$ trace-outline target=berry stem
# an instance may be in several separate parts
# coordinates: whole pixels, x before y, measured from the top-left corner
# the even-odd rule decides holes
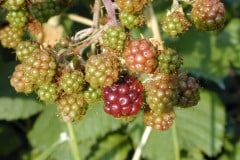
[[[148,29],[149,27],[152,31],[153,39],[157,40],[160,44],[162,44],[162,40],[160,30],[158,23],[158,21],[155,13],[153,8],[151,4],[147,5],[149,6],[147,11],[148,19],[149,19],[147,25],[148,25]],[[160,45],[159,47],[159,50],[162,50],[163,48],[162,49]]]
[[[79,149],[76,136],[74,130],[73,126],[71,122],[67,122],[67,124],[69,135],[70,136],[69,143],[72,154],[74,160],[81,160],[80,154],[79,153]]]
[[[176,123],[177,122],[173,123],[172,130],[173,141],[174,149],[175,160],[180,160],[180,152],[178,151],[180,151],[179,146],[178,138],[177,133],[176,127]]]
[[[142,134],[141,140],[137,147],[133,156],[132,160],[140,160],[140,159],[142,152],[143,148],[145,145],[149,137],[152,130],[152,128],[148,126],[146,127],[145,128],[143,135]]]
[[[109,20],[108,23],[113,26],[116,26],[117,25],[117,21],[115,13],[115,11],[117,7],[115,3],[114,3],[110,0],[102,0],[103,3],[108,15]]]
[[[101,6],[101,4],[100,0],[95,0],[95,3],[93,9],[93,23],[92,28],[97,28],[98,27],[99,17],[100,10]]]
[[[93,25],[93,21],[92,20],[85,17],[79,16],[81,15],[73,14],[70,14],[66,15],[66,17],[73,21],[83,24],[88,26],[92,26]]]
[[[174,11],[178,9],[179,8],[179,4],[178,0],[173,0],[171,8],[171,11]]]

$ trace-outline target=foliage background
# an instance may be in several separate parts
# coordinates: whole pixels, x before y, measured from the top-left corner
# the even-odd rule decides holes
[[[202,160],[206,159],[233,160],[240,160],[240,154],[240,69],[240,1],[230,0],[223,0],[227,13],[227,20],[225,29],[219,32],[211,33],[197,31],[193,28],[188,32],[182,36],[174,39],[162,34],[162,38],[168,46],[177,49],[184,59],[183,71],[188,71],[193,76],[197,78],[201,87],[201,99],[198,105],[192,108],[186,109],[178,109],[176,113],[177,117],[173,126],[166,132],[152,131],[146,145],[143,150],[141,159],[146,160],[177,160],[179,153],[182,160]],[[0,159],[5,160],[30,159],[69,160],[73,160],[68,141],[63,140],[64,135],[68,134],[68,126],[60,120],[54,106],[42,104],[36,99],[35,95],[24,95],[16,93],[9,83],[9,77],[13,72],[14,68],[17,63],[13,51],[0,47],[0,72],[1,76],[0,83]],[[142,120],[142,112],[132,123],[121,122],[103,113],[102,107],[102,101],[91,105],[85,118],[81,121],[73,124],[82,159],[91,160],[120,160],[131,159],[144,131],[145,127]],[[93,4],[93,0],[89,1],[76,0],[74,4],[61,16],[61,23],[64,28],[64,35],[72,36],[76,32],[87,26],[69,20],[66,15],[69,13],[75,13],[85,17],[91,18],[90,4]],[[152,3],[159,22],[171,5],[171,0],[156,0]],[[151,33],[148,28],[142,28],[141,30],[133,31],[133,36],[140,32],[146,37],[152,37]]]

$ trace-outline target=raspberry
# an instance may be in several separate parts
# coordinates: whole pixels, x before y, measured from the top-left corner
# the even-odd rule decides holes
[[[163,31],[167,33],[169,35],[173,37],[174,37],[187,31],[190,25],[190,23],[188,21],[185,17],[183,12],[178,11],[174,11],[174,12],[167,14],[167,15],[164,19],[163,17],[162,26]]]
[[[38,86],[44,84],[42,83],[47,83],[51,82],[53,77],[55,74],[56,64],[55,60],[48,52],[37,49],[38,50],[34,50],[32,54],[29,57],[29,58],[24,61],[25,67],[25,72],[26,76],[30,79],[32,83],[36,84]]]
[[[191,18],[194,24],[197,29],[202,30],[211,31],[221,29],[224,27],[225,17],[225,13],[224,4],[222,3],[218,0],[196,0],[193,4],[191,14]]]
[[[46,22],[49,18],[62,12],[63,8],[67,6],[67,1],[65,0],[64,1],[60,0],[48,0],[42,3],[37,3],[29,5],[29,9],[31,14],[33,18],[38,20],[38,21],[42,23]]]
[[[40,99],[41,100],[45,102],[46,103],[51,103],[55,102],[58,96],[57,87],[58,86],[54,83],[50,83],[48,84],[44,84],[39,87],[37,91],[37,94]]]
[[[199,85],[196,80],[195,78],[187,76],[188,75],[184,73],[180,73],[178,78],[179,80],[180,95],[179,99],[178,106],[183,108],[195,106],[198,102],[200,100]]]
[[[11,25],[14,27],[19,28],[24,27],[28,19],[27,18],[27,12],[24,10],[18,10],[16,11],[12,10],[8,12],[6,16],[6,19],[10,24]]]
[[[119,64],[117,59],[107,54],[100,54],[96,55],[91,55],[87,61],[85,67],[85,78],[92,88],[96,88],[106,86],[110,86],[118,79],[119,69]]]
[[[178,55],[174,49],[169,48],[165,48],[160,54],[158,57],[158,71],[161,73],[165,73],[167,74],[174,73],[178,72],[179,69],[183,62],[182,63],[182,58]]]
[[[20,8],[20,7],[24,5],[25,0],[6,0],[4,4],[5,7],[9,10],[16,10]]]
[[[122,28],[115,26],[111,26],[113,27],[109,27],[103,35],[102,37],[103,41],[103,46],[108,47],[114,50],[121,51],[122,51],[126,38],[127,37],[126,34]]]
[[[21,63],[23,60],[27,59],[34,50],[38,48],[38,45],[37,44],[30,41],[23,41],[19,43],[16,49],[16,55],[19,61],[20,59]]]
[[[129,13],[122,11],[124,12],[121,12],[119,17],[122,24],[122,25],[131,30],[132,29],[139,26],[143,25],[144,21],[144,17],[140,15],[134,15],[130,13]]]
[[[127,77],[124,81],[118,84],[114,84],[113,86],[108,86],[103,88],[102,90],[104,102],[104,111],[109,114],[117,118],[133,117],[136,116],[143,102],[142,93],[143,95],[143,88],[140,82],[131,77]]]
[[[101,89],[99,88],[95,89],[90,86],[83,92],[84,96],[84,97],[88,104],[98,101],[101,97]]]
[[[23,28],[17,28],[12,26],[8,26],[4,28],[5,29],[0,30],[0,40],[3,47],[10,48],[16,48],[18,45],[22,40],[23,34],[24,36],[24,32]]]
[[[59,113],[65,122],[71,122],[81,120],[84,115],[86,114],[87,108],[87,104],[82,94],[73,94],[69,95],[65,95],[60,98],[57,102],[57,108]]]
[[[126,65],[131,72],[143,72],[148,73],[152,72],[155,68],[157,64],[157,62],[156,58],[157,54],[156,50],[152,44],[152,43],[144,39],[140,39],[138,40],[133,40],[128,43],[123,52],[123,58],[125,59],[126,63]]]
[[[151,110],[152,110],[157,113],[160,113],[165,112],[171,110],[177,104],[178,100],[179,93],[178,92],[178,84],[177,77],[176,75],[164,74],[158,74],[154,76],[156,77],[152,77],[152,79],[147,80],[144,85],[146,92],[146,101],[148,104]]]
[[[171,125],[173,124],[175,117],[176,116],[174,111],[173,110],[166,112],[161,113],[157,113],[151,110],[149,110],[144,112],[144,121],[145,125],[149,126],[157,130],[162,130],[160,131],[168,130]]]
[[[76,93],[82,90],[83,89],[83,85],[84,79],[82,72],[76,70],[70,71],[71,70],[66,70],[62,73],[64,74],[60,77],[59,84],[59,88],[63,90],[65,94],[71,94]]]
[[[148,2],[148,0],[115,0],[115,2],[116,2],[118,6],[121,11],[124,11],[128,13],[134,13],[138,12],[142,10],[145,4],[146,5]]]
[[[14,88],[17,92],[21,92],[27,94],[31,93],[32,91],[33,93],[33,85],[29,79],[24,75],[24,64],[18,64],[15,68],[15,72],[14,70],[12,77],[11,75],[10,83],[13,88],[14,86]]]

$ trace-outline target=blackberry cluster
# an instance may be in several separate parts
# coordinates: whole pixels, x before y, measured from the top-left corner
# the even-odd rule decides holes
[[[1,29],[0,30],[0,41],[3,47],[16,49],[16,48],[21,41],[22,41],[25,34],[27,35],[28,32],[26,32],[29,27],[29,23],[33,22],[33,20],[37,20],[42,23],[45,22],[51,17],[55,15],[60,14],[63,10],[63,9],[67,7],[69,2],[68,0],[47,0],[42,1],[42,0],[35,1],[27,0],[29,1],[23,0],[5,0],[0,7],[3,7],[7,9],[7,13],[5,18],[8,23],[8,24],[5,28]]]
[[[105,25],[103,20],[101,25],[93,26],[92,28],[80,31],[76,36],[71,39],[60,40],[55,46],[49,46],[45,44],[37,43],[32,40],[28,36],[24,36],[27,28],[31,28],[29,22],[46,22],[52,16],[60,13],[64,8],[68,6],[69,1],[53,0],[6,0],[2,5],[9,10],[5,18],[9,24],[4,28],[0,30],[0,39],[2,46],[15,49],[16,55],[16,59],[21,63],[16,66],[10,80],[10,82],[17,92],[28,94],[35,92],[40,100],[46,103],[55,103],[58,111],[63,120],[67,122],[71,122],[81,120],[86,113],[89,104],[103,99],[103,110],[108,114],[115,118],[123,120],[131,120],[137,116],[139,112],[143,111],[144,115],[143,120],[146,125],[158,130],[167,130],[173,123],[176,116],[175,111],[175,107],[187,108],[197,105],[200,98],[198,81],[186,73],[180,71],[183,60],[176,50],[165,46],[162,42],[156,43],[155,41],[144,38],[133,38],[131,30],[144,24],[144,20],[143,11],[151,0],[123,0],[107,1],[103,1],[104,7],[118,7],[116,8],[107,8],[105,13],[113,12],[111,16],[107,15],[109,19]],[[225,16],[223,4],[216,0],[196,0],[192,5],[191,17],[193,22],[198,29],[209,30],[214,30],[222,28],[224,24]],[[185,17],[184,12],[179,10],[171,10],[161,22],[163,31],[174,37],[187,31],[190,26],[190,24]],[[100,14],[100,17],[94,18],[101,20],[107,19]]]

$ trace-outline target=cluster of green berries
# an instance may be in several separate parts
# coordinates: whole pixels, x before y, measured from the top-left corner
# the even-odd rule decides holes
[[[37,20],[37,21],[42,23],[45,22],[51,17],[58,14],[63,11],[63,9],[67,7],[68,5],[68,1],[66,0],[52,0],[40,1],[20,0],[5,0],[0,7],[6,8],[7,9],[7,13],[5,18],[8,23],[8,24],[5,28],[1,29],[0,30],[0,41],[3,47],[16,49],[19,43],[22,41],[24,36],[27,32],[28,27],[28,23],[32,22],[33,19]]]
[[[226,19],[225,12],[224,4],[222,3],[218,0],[196,0],[191,3],[192,8],[189,14],[190,16],[190,23],[188,20],[185,16],[184,12],[182,7],[179,7],[170,11],[168,11],[166,16],[162,19],[162,30],[167,34],[173,37],[175,37],[187,31],[191,25],[191,22],[195,27],[195,28],[199,30],[210,31],[214,31],[222,29],[224,27],[225,19]]]
[[[84,57],[79,51],[78,44],[82,45],[88,42],[69,45],[69,43],[75,43],[75,40],[61,41],[53,47],[47,47],[29,40],[24,42],[20,39],[24,34],[23,30],[30,17],[36,19],[40,22],[45,22],[52,16],[59,13],[66,5],[68,1],[52,0],[6,0],[4,7],[8,8],[9,12],[6,18],[10,25],[0,31],[0,39],[3,46],[16,49],[16,58],[21,62],[16,67],[10,79],[10,82],[17,92],[21,92],[27,94],[34,92],[40,100],[46,103],[55,103],[58,111],[63,120],[67,122],[80,121],[87,112],[88,104],[103,100],[103,110],[108,114],[115,118],[128,121],[134,119],[141,110],[144,114],[143,121],[146,125],[158,130],[167,130],[173,123],[176,116],[175,111],[176,107],[187,108],[197,105],[200,98],[199,87],[197,80],[186,73],[179,71],[184,61],[176,50],[144,38],[132,38],[130,32],[133,28],[138,27],[144,24],[143,10],[149,4],[151,0],[122,0],[108,1],[116,4],[117,8],[116,19],[116,24],[109,23],[104,26],[102,32],[92,32],[100,35],[97,40],[99,48]],[[204,30],[217,30],[223,27],[225,18],[224,7],[222,3],[217,0],[195,0],[192,4],[191,18],[196,28]],[[169,12],[162,22],[162,30],[172,36],[176,36],[183,33],[188,30],[190,23],[185,16],[183,11],[180,9]],[[96,43],[95,39],[90,39],[92,35],[90,35],[88,41]]]

